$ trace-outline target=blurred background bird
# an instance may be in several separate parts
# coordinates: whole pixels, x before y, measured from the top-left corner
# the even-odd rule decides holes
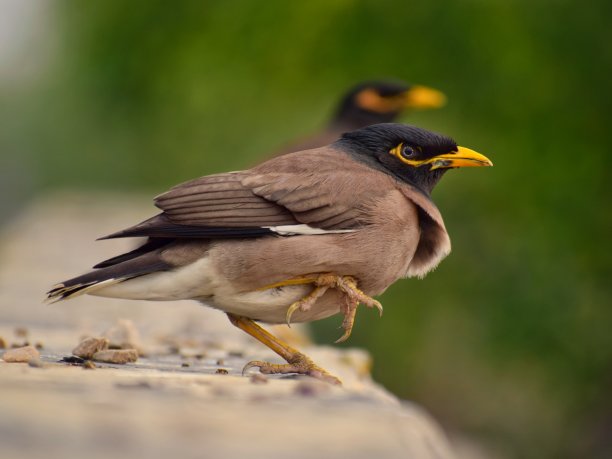
[[[320,132],[307,138],[291,143],[282,149],[282,153],[317,148],[331,143],[338,139],[344,133],[359,129],[373,124],[393,122],[401,115],[412,110],[433,109],[443,107],[446,102],[446,97],[441,91],[421,85],[411,85],[401,80],[382,80],[364,81],[350,88],[341,98],[336,108],[335,113],[328,123],[327,127]]]

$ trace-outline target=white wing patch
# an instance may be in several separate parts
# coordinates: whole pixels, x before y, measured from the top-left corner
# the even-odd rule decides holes
[[[339,230],[327,230],[319,228],[312,227],[308,225],[304,224],[299,224],[297,225],[291,225],[269,226],[264,227],[280,235],[286,236],[293,235],[322,235],[327,234],[350,233],[357,231],[351,229]]]

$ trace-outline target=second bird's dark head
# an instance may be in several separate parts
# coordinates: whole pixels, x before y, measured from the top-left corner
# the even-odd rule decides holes
[[[333,123],[342,127],[352,130],[374,124],[394,121],[403,111],[408,110],[438,108],[446,104],[446,98],[443,93],[435,89],[420,85],[412,85],[401,81],[389,80],[376,80],[363,82],[353,87],[345,94],[338,107]]]
[[[483,155],[467,148],[458,146],[454,140],[446,136],[412,126],[394,123],[383,123],[346,133],[334,144],[357,160],[415,186],[428,195],[445,172],[450,168],[488,166],[492,166],[492,162]]]

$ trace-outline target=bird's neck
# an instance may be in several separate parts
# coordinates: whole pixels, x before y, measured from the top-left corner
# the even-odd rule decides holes
[[[415,168],[404,174],[400,172],[396,174],[401,180],[411,184],[420,190],[422,190],[429,198],[434,188],[448,169],[443,169],[443,168],[432,171],[427,170],[428,166],[423,166],[425,167]]]

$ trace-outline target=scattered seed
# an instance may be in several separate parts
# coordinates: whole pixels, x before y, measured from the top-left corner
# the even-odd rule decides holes
[[[229,372],[227,369],[226,369],[221,368],[217,369],[215,373],[218,374],[226,375],[230,373]]]
[[[107,338],[89,337],[80,342],[77,346],[73,349],[72,354],[79,357],[86,359],[90,359],[98,352],[108,348],[109,341]]]
[[[82,365],[83,367],[83,369],[89,370],[96,369],[96,364],[91,360],[85,360]]]
[[[95,361],[110,363],[114,363],[121,364],[129,363],[137,361],[138,357],[138,352],[134,349],[127,349],[117,350],[105,349],[107,350],[102,350],[95,353],[92,358]]]
[[[224,359],[218,359],[216,363],[216,364],[221,366],[224,365],[225,365],[225,363]]]
[[[190,367],[191,365],[191,364],[187,362],[184,362],[180,365],[183,367]]]
[[[39,358],[40,356],[39,352],[32,346],[25,346],[23,347],[15,348],[8,350],[2,355],[2,359],[6,362],[17,363],[26,363],[35,358]]]

